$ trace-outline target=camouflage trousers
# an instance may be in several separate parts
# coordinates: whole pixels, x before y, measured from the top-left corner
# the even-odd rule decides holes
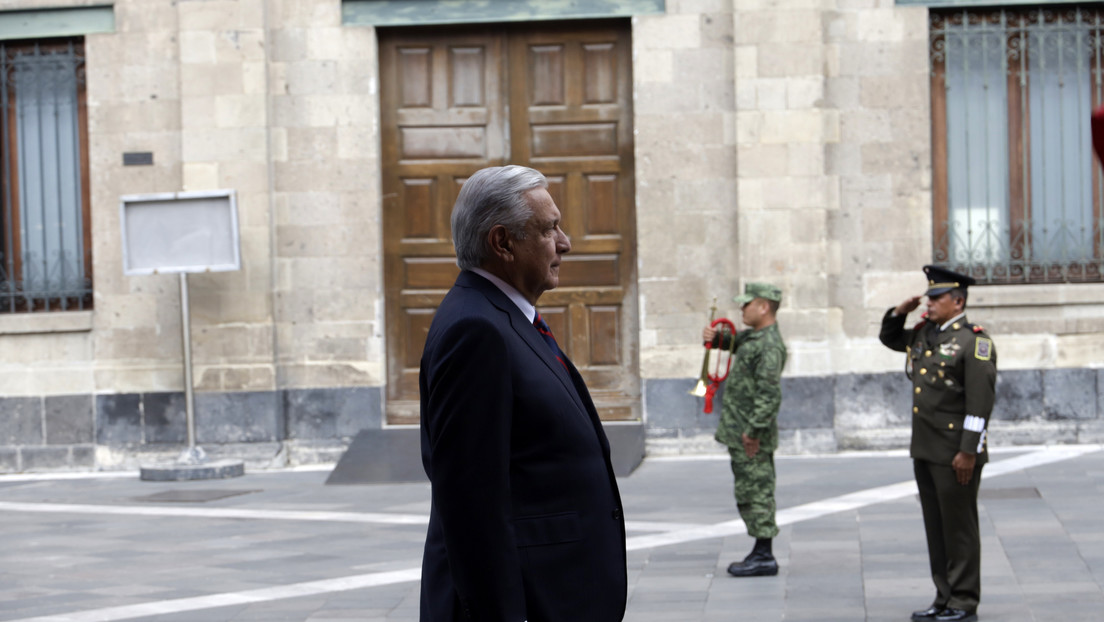
[[[776,523],[775,485],[776,481],[773,454],[760,451],[753,458],[749,458],[742,447],[729,448],[731,467],[734,477],[734,493],[739,513],[746,526],[748,535],[755,538],[773,538],[780,532]]]

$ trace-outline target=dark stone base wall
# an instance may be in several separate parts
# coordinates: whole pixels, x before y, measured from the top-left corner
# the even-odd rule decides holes
[[[187,443],[186,409],[183,391],[133,394],[72,395],[39,397],[0,397],[0,473],[62,469],[86,469],[128,466],[125,456],[150,457],[175,456]],[[347,388],[194,394],[196,444],[213,455],[244,453],[258,461],[276,456],[285,462],[296,462],[291,452],[300,452],[302,462],[311,462],[310,453],[337,453],[336,458],[352,438],[363,428],[379,429],[382,424],[380,387]]]
[[[844,450],[908,448],[911,420],[910,383],[902,372],[827,376],[793,377],[783,378],[783,398],[779,418],[781,453],[831,452]],[[989,441],[992,446],[1055,443],[1098,443],[1104,440],[1104,369],[1075,368],[1044,370],[1011,370],[998,372],[997,399],[990,425]],[[721,408],[723,386],[714,399],[714,414],[702,414],[704,399],[690,395],[695,379],[645,379],[644,390],[649,455],[724,451],[712,438]]]
[[[141,460],[175,458],[187,443],[184,393],[163,393],[0,397],[0,473],[31,471],[135,468]],[[383,432],[381,387],[361,387],[227,393],[196,393],[195,411],[197,443],[213,457],[243,458],[249,466],[277,466],[338,461],[361,430]],[[783,378],[780,453],[823,453],[845,450],[906,448],[909,442],[911,399],[908,381],[901,372]],[[1069,369],[1000,371],[997,386],[997,403],[990,426],[989,439],[992,446],[1053,443],[1104,443],[1104,369]],[[712,439],[723,398],[723,388],[714,399],[714,414],[702,414],[703,399],[689,395],[694,379],[644,379],[645,444],[648,455],[708,453],[724,450]],[[624,442],[628,455],[637,455],[635,436]]]

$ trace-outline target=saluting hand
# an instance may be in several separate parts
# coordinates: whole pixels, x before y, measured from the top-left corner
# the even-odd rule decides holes
[[[895,313],[898,315],[906,315],[917,308],[919,306],[922,296],[918,295],[909,298],[898,305],[895,309]]]
[[[971,481],[973,472],[976,462],[976,455],[959,451],[952,460],[952,466],[955,471],[956,478],[959,484],[966,485]]]

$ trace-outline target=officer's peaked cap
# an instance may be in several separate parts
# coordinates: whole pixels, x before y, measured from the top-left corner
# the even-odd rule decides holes
[[[923,270],[927,277],[928,281],[928,288],[924,295],[931,297],[940,295],[953,289],[965,289],[976,283],[975,279],[969,276],[955,272],[939,266],[931,265],[925,265]]]

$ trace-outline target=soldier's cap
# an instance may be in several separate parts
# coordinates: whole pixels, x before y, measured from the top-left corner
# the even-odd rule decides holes
[[[745,285],[744,293],[733,298],[733,301],[742,307],[756,298],[761,298],[772,301],[781,302],[782,298],[782,291],[777,287],[768,283],[752,282]]]
[[[953,289],[965,289],[976,283],[975,279],[969,276],[958,273],[939,266],[931,265],[925,265],[923,270],[928,279],[928,288],[924,295],[929,297],[938,296]]]

